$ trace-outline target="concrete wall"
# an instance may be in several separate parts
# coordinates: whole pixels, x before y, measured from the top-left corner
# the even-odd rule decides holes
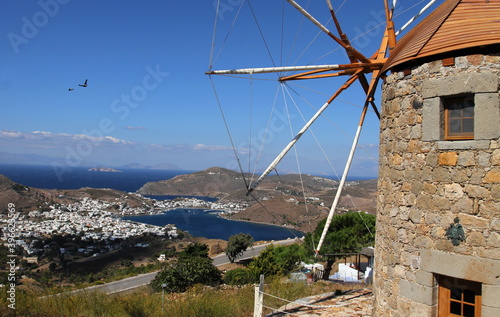
[[[392,73],[386,78],[383,88],[380,146],[379,173],[374,279],[375,307],[374,316],[437,316],[437,288],[436,277],[440,274],[482,283],[483,297],[483,316],[500,316],[500,107],[499,94],[500,56],[494,54],[455,57],[455,65],[443,67],[440,59],[411,69],[411,74],[407,75],[403,72]],[[465,93],[474,94],[475,108],[475,139],[468,141],[444,141],[441,97],[459,95]],[[457,216],[465,229],[466,239],[456,247],[444,236],[447,229]]]

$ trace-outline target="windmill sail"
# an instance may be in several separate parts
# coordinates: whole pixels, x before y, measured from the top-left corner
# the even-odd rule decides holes
[[[393,0],[391,9],[388,0],[384,0],[385,24],[384,35],[378,49],[368,58],[353,47],[348,38],[343,32],[330,0],[326,1],[336,28],[338,36],[334,34],[294,0],[286,0],[292,6],[320,30],[326,34],[344,49],[351,63],[345,64],[337,64],[315,65],[272,67],[250,68],[219,70],[210,70],[205,74],[212,75],[247,74],[295,72],[299,73],[280,77],[278,81],[285,82],[294,80],[315,79],[340,76],[349,76],[342,86],[326,101],[295,135],[258,178],[255,182],[247,185],[247,195],[254,191],[270,172],[273,171],[304,134],[339,95],[357,81],[361,84],[365,94],[365,101],[356,132],[342,176],[321,237],[315,251],[319,253],[334,214],[354,156],[368,108],[370,104],[376,114],[380,117],[373,97],[384,66],[390,51],[396,45],[396,35],[393,20],[394,7],[397,1]],[[415,17],[410,20],[408,24],[436,1],[431,0],[427,6]],[[366,77],[367,73],[372,75],[370,81]]]

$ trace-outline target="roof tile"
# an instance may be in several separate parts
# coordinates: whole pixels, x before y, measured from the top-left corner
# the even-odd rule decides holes
[[[500,0],[447,0],[398,41],[384,66],[384,71],[398,65],[421,58],[463,49],[500,43]]]

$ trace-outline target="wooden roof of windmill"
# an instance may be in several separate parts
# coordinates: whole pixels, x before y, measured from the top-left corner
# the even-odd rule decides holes
[[[402,38],[397,43],[384,66],[384,71],[396,66],[419,59],[460,50],[492,45],[500,43],[500,0],[448,0],[436,9]]]

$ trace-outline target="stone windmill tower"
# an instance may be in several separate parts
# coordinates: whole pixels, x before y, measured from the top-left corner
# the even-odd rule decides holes
[[[380,134],[379,186],[374,282],[375,304],[374,316],[500,316],[500,100],[499,96],[500,68],[500,0],[448,0],[400,40],[392,51],[383,71],[388,71],[384,82]]]

